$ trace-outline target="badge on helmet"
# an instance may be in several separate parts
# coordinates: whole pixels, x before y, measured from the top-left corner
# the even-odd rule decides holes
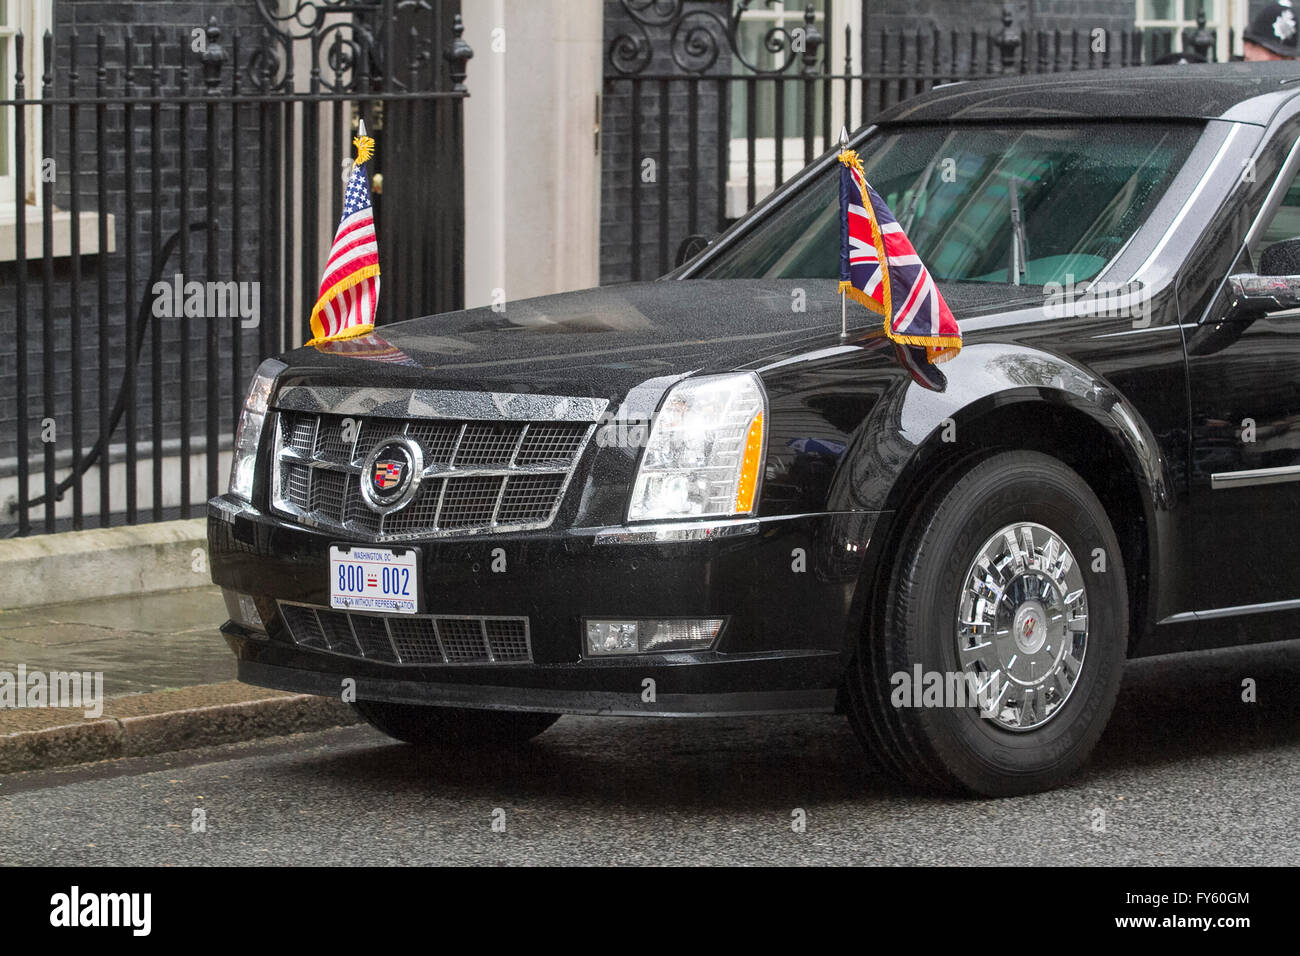
[[[1243,39],[1261,46],[1278,56],[1294,59],[1298,54],[1297,37],[1300,27],[1292,0],[1278,0],[1268,4],[1255,16],[1247,30],[1243,32]]]

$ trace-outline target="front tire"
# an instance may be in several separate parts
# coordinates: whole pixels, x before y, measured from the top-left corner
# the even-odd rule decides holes
[[[498,749],[522,743],[542,733],[559,719],[560,714],[451,708],[363,700],[356,700],[352,706],[376,729],[397,740],[428,748],[463,749]]]
[[[1117,696],[1127,649],[1128,625],[1127,587],[1119,545],[1102,504],[1083,480],[1060,461],[1039,453],[1018,451],[988,457],[922,505],[904,535],[886,590],[876,601],[883,609],[866,632],[847,677],[849,712],[855,731],[877,763],[917,785],[1003,797],[1057,787],[1083,764],[1104,729]]]

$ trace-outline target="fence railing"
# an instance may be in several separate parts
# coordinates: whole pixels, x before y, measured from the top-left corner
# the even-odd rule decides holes
[[[459,307],[463,288],[461,114],[468,47],[450,4],[408,6],[393,0],[357,0],[346,15],[284,21],[276,5],[257,0],[264,24],[224,34],[214,21],[199,30],[105,32],[42,37],[34,78],[24,73],[27,37],[12,36],[12,95],[0,100],[0,123],[11,129],[14,194],[4,204],[14,220],[9,247],[0,221],[0,536],[190,516],[225,486],[230,439],[249,377],[262,357],[301,344],[318,277],[339,216],[354,123],[363,116],[379,144],[372,170],[396,200],[387,208],[377,181],[375,210],[381,261],[407,263],[385,279],[380,316],[421,314]]]
[[[899,102],[945,83],[1002,75],[1093,70],[1150,64],[1168,56],[1177,44],[1193,55],[1213,59],[1217,36],[1203,26],[1176,38],[1173,30],[1028,30],[1017,26],[1008,11],[999,23],[973,29],[871,30],[856,35],[851,27],[823,33],[838,0],[820,0],[776,23],[760,4],[736,3],[723,12],[710,6],[622,0],[623,18],[608,40],[605,78],[605,203],[602,209],[602,282],[637,280],[660,275],[771,192],[835,141],[841,124],[853,130]],[[745,46],[746,28],[760,14],[762,58]],[[863,22],[869,22],[868,0],[863,0]]]

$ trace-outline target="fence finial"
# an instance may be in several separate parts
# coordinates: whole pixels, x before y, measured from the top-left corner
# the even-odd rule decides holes
[[[1190,47],[1197,54],[1208,59],[1211,51],[1217,40],[1216,32],[1211,30],[1207,29],[1207,20],[1204,5],[1199,10],[1196,20],[1197,26],[1195,30],[1188,28],[1183,31],[1183,45],[1185,50]]]
[[[813,3],[809,2],[806,6],[804,14],[804,48],[802,56],[803,64],[803,72],[807,75],[814,74],[819,51],[825,40],[815,26],[816,11]],[[827,72],[830,72],[829,66]]]
[[[1012,25],[1014,19],[1011,7],[1008,5],[1003,7],[1002,18],[1003,29],[994,37],[994,44],[999,48],[1002,71],[1007,72],[1012,70],[1016,64],[1017,51],[1022,41],[1019,32],[1014,29]]]
[[[446,45],[442,55],[449,65],[453,92],[466,92],[465,81],[467,74],[467,63],[474,55],[474,51],[463,38],[464,26],[461,14],[457,13],[453,18],[452,37]]]
[[[219,41],[221,34],[216,18],[211,16],[206,29],[206,44],[201,56],[201,63],[204,76],[204,83],[209,92],[215,92],[220,82],[220,78],[223,66],[226,60],[226,54]]]

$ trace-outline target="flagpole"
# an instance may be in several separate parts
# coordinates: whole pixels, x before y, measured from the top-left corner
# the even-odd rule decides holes
[[[845,290],[841,287],[841,331],[840,336],[842,340],[847,338],[847,310],[846,303],[847,299]],[[849,141],[848,132],[846,126],[842,126],[840,138],[840,148],[842,153],[847,150]]]

